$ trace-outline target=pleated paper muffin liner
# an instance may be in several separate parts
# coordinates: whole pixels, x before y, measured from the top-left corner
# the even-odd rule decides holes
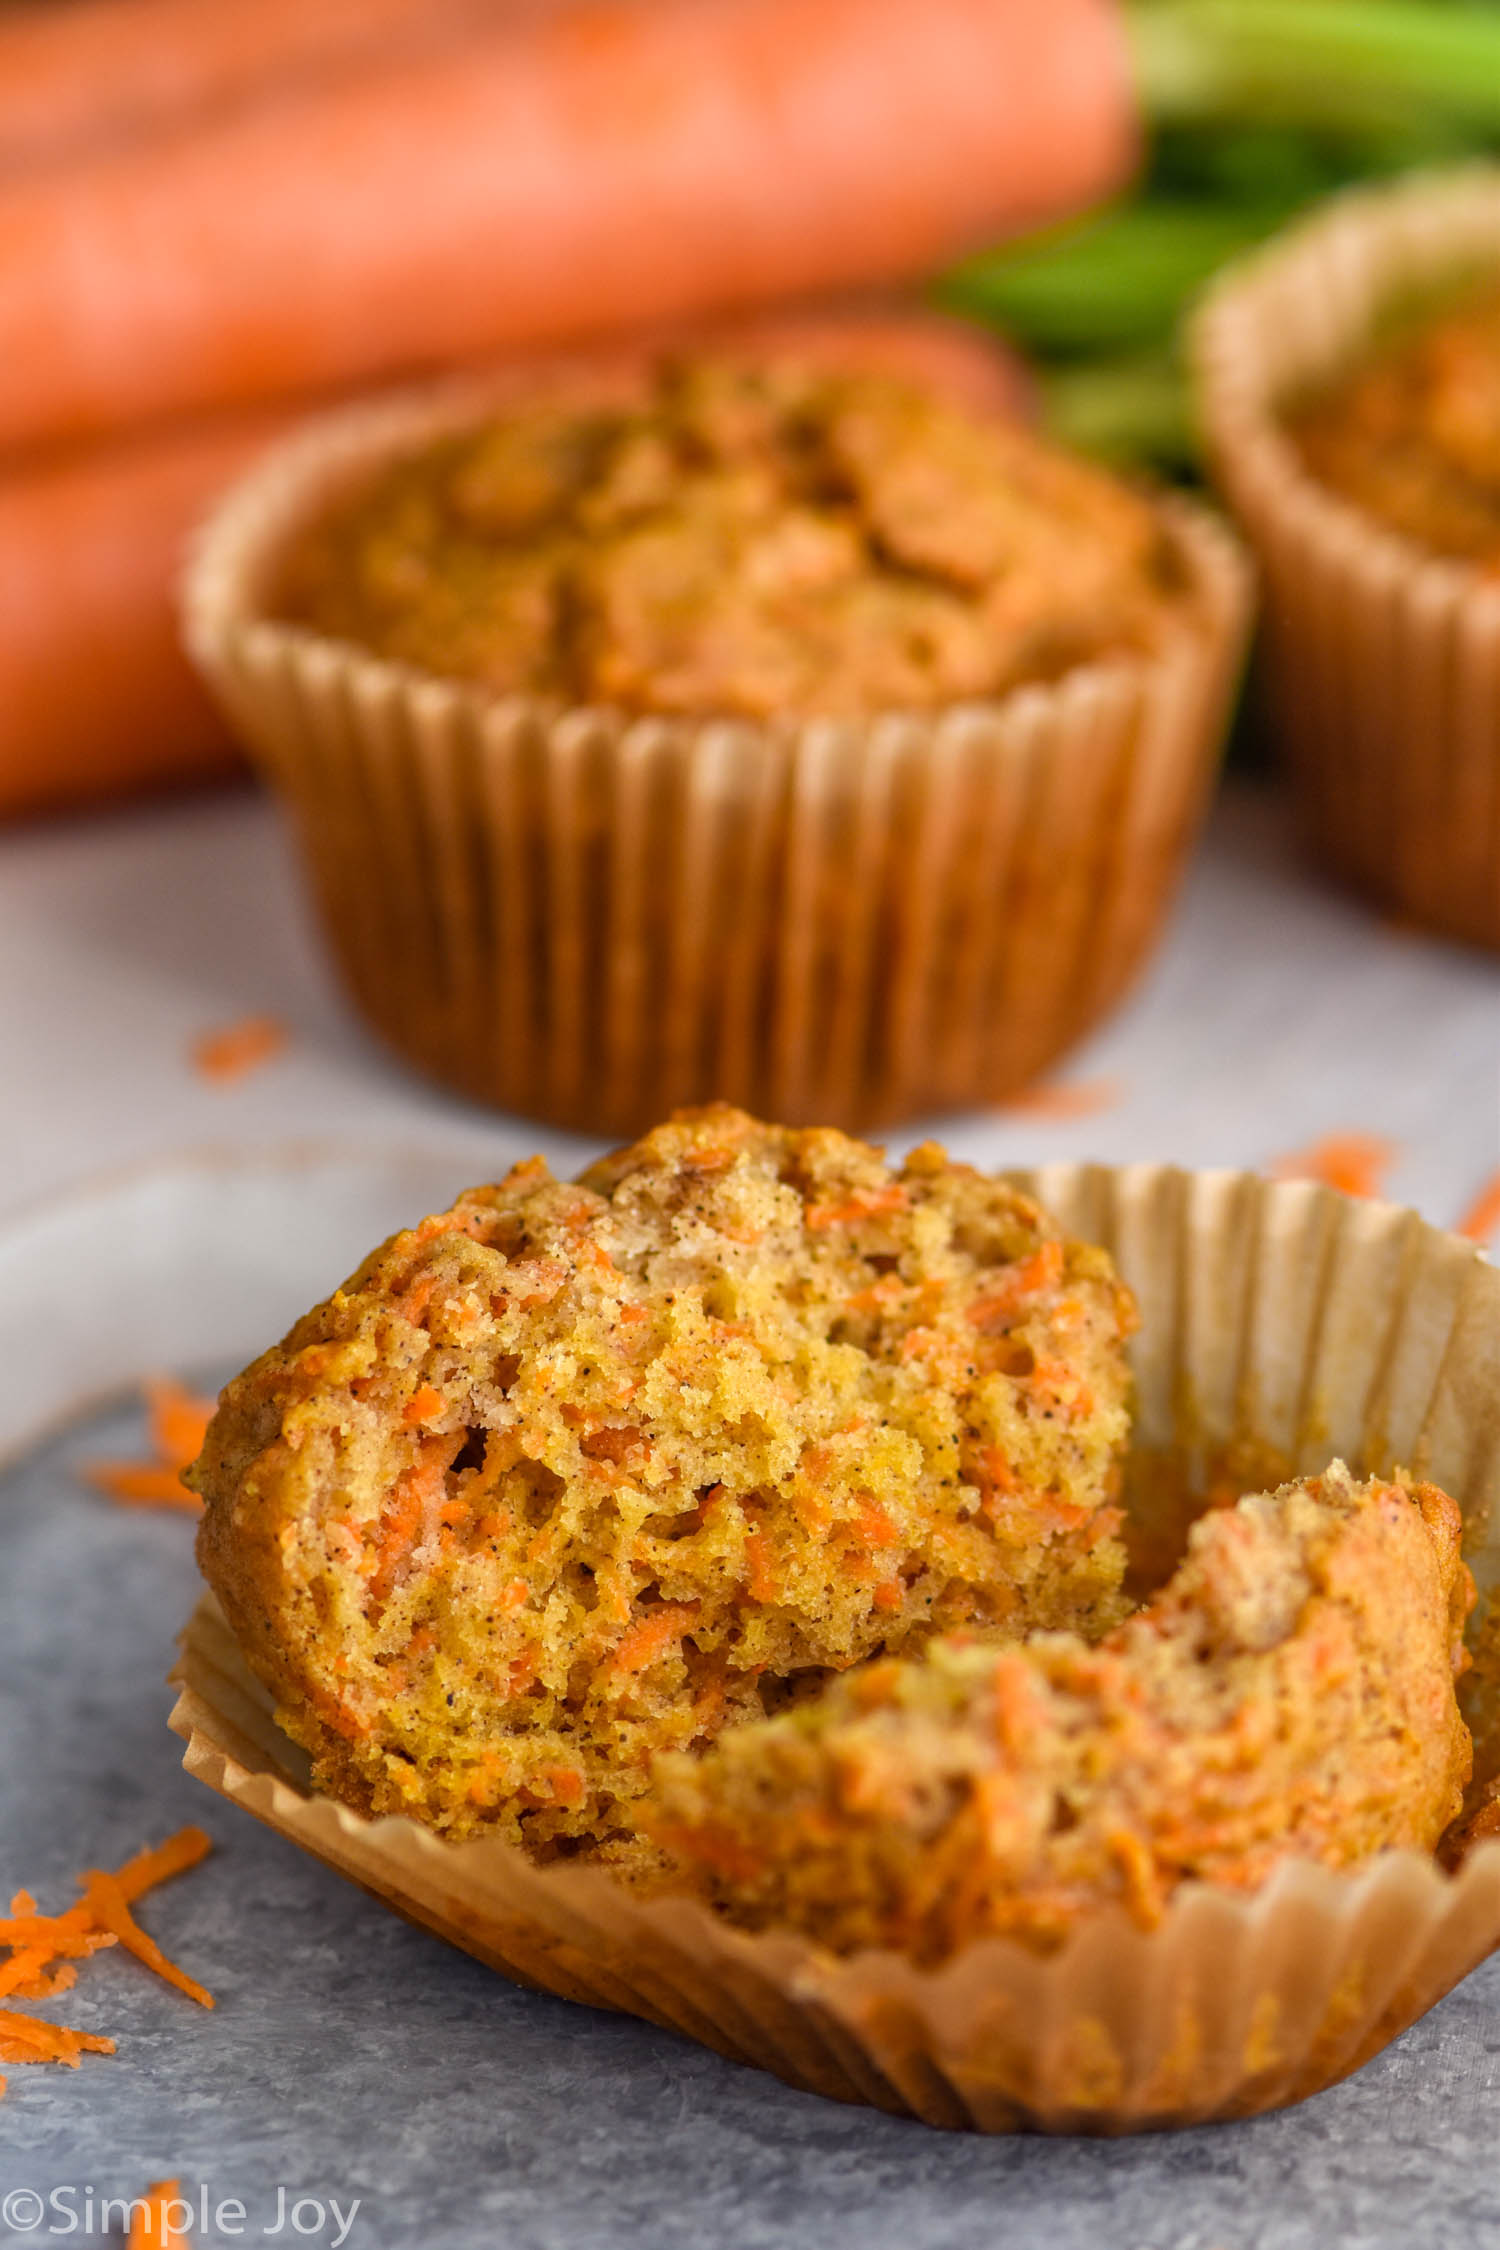
[[[1245,640],[1248,576],[1232,538],[1201,509],[1163,502],[1167,538],[1183,580],[1182,617],[1158,654],[1109,659],[989,703],[850,721],[672,720],[493,696],[472,683],[435,679],[264,615],[287,546],[333,499],[393,455],[478,417],[498,394],[472,388],[333,415],[278,451],[229,497],[200,540],[185,587],[188,648],[296,820],[325,929],[355,1003],[398,1053],[475,1098],[594,1133],[634,1134],[674,1105],[722,1097],[785,1121],[857,1126],[1002,1098],[1028,1084],[1120,997],[1152,949],[1203,806]]]
[[[1281,426],[1284,409],[1355,368],[1402,305],[1487,270],[1500,278],[1500,169],[1483,166],[1346,195],[1227,275],[1196,320],[1192,348],[1200,415],[1217,480],[1254,546],[1264,574],[1265,689],[1268,719],[1287,756],[1307,830],[1333,870],[1403,917],[1462,940],[1500,947],[1500,585],[1470,564],[1433,556],[1314,479]]]
[[[1360,2066],[1500,1944],[1500,1842],[1477,1845],[1455,1877],[1410,1850],[1381,1855],[1347,1874],[1292,1860],[1254,1897],[1187,1884],[1150,1934],[1110,1907],[1049,1956],[1002,1938],[973,1943],[935,1971],[883,1951],[838,1958],[793,1933],[746,1934],[687,1898],[641,1898],[596,1869],[537,1867],[498,1838],[451,1844],[406,1819],[367,1820],[308,1789],[306,1761],[280,1733],[214,1604],[206,1599],[184,1634],[173,1720],[190,1772],[409,1915],[522,1983],[643,2016],[807,2089],[956,2128],[1114,2133],[1244,2116],[1306,2097]],[[1140,1299],[1145,1323],[1134,1347],[1140,1448],[1176,1451],[1190,1475],[1247,1443],[1309,1473],[1338,1453],[1369,1474],[1404,1465],[1443,1484],[1464,1508],[1469,1558],[1485,1598],[1500,1578],[1500,1274],[1467,1245],[1390,1206],[1350,1202],[1314,1185],[1156,1167],[1054,1167],[1021,1178],[1069,1231],[1108,1245]],[[1479,1771],[1500,1765],[1500,1716],[1475,1709]]]

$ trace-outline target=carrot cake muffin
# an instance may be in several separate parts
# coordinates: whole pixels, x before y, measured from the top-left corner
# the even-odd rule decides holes
[[[1357,1483],[1338,1462],[1322,1477],[1242,1500],[1199,1521],[1182,1567],[1154,1601],[1094,1648],[1073,1634],[1046,1634],[1005,1652],[952,1639],[932,1644],[921,1660],[871,1663],[795,1711],[726,1736],[701,1759],[669,1758],[659,1766],[657,1833],[704,1896],[746,1926],[796,1927],[837,1950],[888,1945],[934,1962],[974,1937],[1003,1932],[1045,1949],[1101,1905],[1117,1901],[1148,1928],[1186,1877],[1253,1889],[1289,1854],[1341,1868],[1387,1846],[1432,1848],[1459,1808],[1472,1748],[1453,1693],[1474,1586],[1459,1556],[1460,1511],[1432,1485]]]
[[[490,1828],[539,1852],[642,1856],[638,1821],[655,1754],[703,1744],[860,1660],[956,1627],[999,1636],[1066,1627],[1083,1647],[1124,1615],[1118,1496],[1133,1304],[1103,1251],[1066,1239],[1031,1200],[924,1145],[893,1169],[876,1150],[833,1131],[779,1129],[723,1106],[683,1114],[566,1184],[536,1158],[394,1239],[225,1390],[192,1479],[206,1501],[199,1560],[286,1731],[311,1752],[316,1784],[366,1812],[407,1812],[456,1837]]]
[[[516,407],[397,461],[305,533],[286,562],[276,614],[431,673],[477,680],[490,690],[661,713],[856,714],[991,697],[1105,651],[1154,648],[1171,605],[1174,581],[1157,516],[1144,498],[1016,425],[879,374],[691,363],[663,368],[634,401],[557,398]]]
[[[1500,289],[1491,282],[1435,317],[1412,322],[1350,376],[1290,420],[1291,433],[1309,471],[1322,483],[1432,553],[1471,562],[1488,575],[1500,571]]]

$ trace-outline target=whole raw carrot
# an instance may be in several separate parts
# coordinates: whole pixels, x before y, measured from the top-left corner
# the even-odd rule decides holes
[[[187,532],[217,492],[279,426],[277,418],[259,414],[203,431],[98,449],[0,480],[0,816],[50,809],[72,802],[233,769],[237,755],[178,650],[171,592]]]
[[[150,418],[353,381],[376,374],[923,270],[961,246],[1080,204],[1115,184],[1131,161],[1133,138],[1123,33],[1108,0],[572,0],[520,15],[439,52],[243,113],[217,128],[150,140],[0,188],[0,445],[108,431]]]
[[[178,647],[172,586],[188,535],[222,488],[296,410],[287,407],[79,447],[64,461],[0,475],[0,817],[59,809],[78,802],[223,774],[237,763],[234,749]],[[992,335],[956,320],[893,303],[822,308],[746,322],[679,324],[586,356],[591,361],[629,364],[667,350],[758,356],[900,373],[991,411],[1024,411],[1028,386],[1019,362]],[[518,388],[547,380],[547,362],[522,362],[513,371]]]
[[[48,162],[109,141],[192,122],[303,78],[325,75],[528,3],[524,0],[254,0],[252,5],[223,4],[223,0],[68,0],[62,5],[33,2],[0,13],[0,169]]]

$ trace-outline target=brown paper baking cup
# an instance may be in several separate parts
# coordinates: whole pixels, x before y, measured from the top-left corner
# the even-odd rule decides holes
[[[1230,274],[1209,297],[1194,326],[1192,353],[1202,422],[1216,477],[1255,547],[1264,573],[1264,679],[1268,716],[1294,775],[1306,828],[1333,870],[1403,916],[1460,939],[1500,947],[1500,588],[1469,565],[1433,557],[1312,479],[1282,429],[1284,407],[1356,366],[1393,308],[1452,279],[1500,269],[1500,171],[1487,166],[1344,196]]]
[[[201,539],[185,585],[185,632],[192,655],[295,817],[327,935],[356,1004],[395,1049],[437,1078],[483,1100],[587,1131],[632,1134],[677,1104],[722,1097],[784,1120],[857,1126],[999,1098],[1028,1084],[1122,994],[1154,944],[1204,801],[1245,637],[1247,573],[1231,538],[1200,509],[1166,503],[1167,532],[1186,582],[1185,621],[1158,656],[1101,662],[991,704],[855,721],[685,721],[494,698],[472,684],[429,678],[263,615],[279,557],[309,518],[383,459],[480,413],[487,396],[473,391],[343,412],[281,449],[230,496]]]
[[[308,1790],[305,1761],[280,1733],[212,1601],[205,1600],[184,1634],[172,1726],[187,1739],[187,1770],[397,1907],[518,1981],[648,2018],[807,2089],[956,2128],[1118,2132],[1243,2116],[1304,2098],[1359,2067],[1500,1944],[1500,1842],[1480,1844],[1453,1878],[1415,1852],[1390,1852],[1345,1875],[1290,1860],[1256,1897],[1185,1885],[1150,1935],[1110,1908],[1047,1958],[1001,1938],[972,1944],[935,1972],[883,1951],[839,1959],[796,1935],[739,1932],[691,1900],[639,1898],[595,1869],[537,1867],[498,1838],[451,1845],[406,1819],[367,1820]],[[1069,1230],[1108,1245],[1140,1297],[1145,1324],[1135,1346],[1140,1446],[1175,1449],[1193,1474],[1236,1442],[1251,1442],[1310,1472],[1338,1453],[1372,1474],[1402,1463],[1443,1483],[1465,1510],[1470,1560],[1485,1598],[1500,1578],[1500,1275],[1472,1247],[1391,1206],[1351,1202],[1315,1185],[1157,1167],[1052,1167],[1021,1177]],[[1481,1773],[1500,1763],[1500,1719],[1475,1712]]]

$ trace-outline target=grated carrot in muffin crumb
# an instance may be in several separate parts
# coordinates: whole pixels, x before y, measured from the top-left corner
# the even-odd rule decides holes
[[[704,1756],[659,1759],[652,1818],[685,1886],[747,1928],[796,1929],[841,1953],[877,1944],[937,1962],[976,1938],[1004,1934],[1045,1952],[1101,1907],[1117,1903],[1144,1929],[1158,1924],[1175,1889],[1190,1878],[1252,1892],[1289,1856],[1341,1869],[1392,1846],[1431,1850],[1460,1807],[1473,1745],[1454,1696],[1475,1588],[1461,1557],[1458,1506],[1433,1485],[1355,1478],[1337,1461],[1320,1477],[1295,1481],[1202,1517],[1177,1572],[1146,1607],[1092,1647],[1073,1634],[1045,1633],[1000,1651],[955,1636],[930,1644],[918,1662],[891,1659],[856,1668],[789,1712],[727,1734]]]
[[[925,1145],[897,1165],[842,1133],[773,1128],[723,1106],[685,1113],[567,1183],[533,1161],[397,1237],[227,1389],[192,1478],[207,1500],[199,1557],[252,1666],[277,1695],[279,1723],[313,1754],[316,1784],[366,1812],[406,1812],[455,1837],[491,1827],[543,1857],[586,1853],[625,1866],[647,1851],[637,1822],[655,1752],[701,1745],[864,1659],[957,1627],[1006,1637],[1063,1625],[1095,1638],[1123,1615],[1119,1495],[1134,1306],[1104,1251],[1067,1238],[1032,1200]]]

